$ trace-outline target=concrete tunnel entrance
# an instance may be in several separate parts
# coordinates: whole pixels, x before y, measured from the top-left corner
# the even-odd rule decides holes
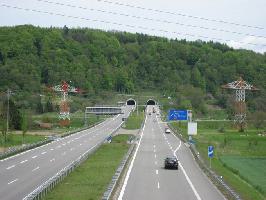
[[[156,105],[156,101],[152,99],[149,99],[146,104],[147,105]]]
[[[136,101],[133,99],[129,99],[126,101],[126,105],[136,105]]]

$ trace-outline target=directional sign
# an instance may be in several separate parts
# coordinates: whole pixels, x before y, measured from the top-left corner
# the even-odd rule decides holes
[[[214,146],[208,146],[208,156],[209,158],[213,158],[214,154]]]
[[[187,110],[169,110],[168,119],[171,120],[187,120]]]

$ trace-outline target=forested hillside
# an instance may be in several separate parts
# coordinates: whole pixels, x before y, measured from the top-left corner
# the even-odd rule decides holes
[[[236,80],[240,75],[247,81],[259,87],[261,91],[254,94],[249,93],[248,97],[253,96],[249,103],[250,110],[266,110],[266,97],[265,93],[266,85],[266,54],[260,54],[245,50],[234,50],[223,44],[211,42],[206,43],[201,41],[191,42],[149,36],[141,34],[134,34],[119,32],[105,32],[100,30],[59,28],[42,28],[25,25],[26,26],[6,27],[0,27],[0,91],[5,91],[8,87],[16,91],[21,91],[28,94],[41,93],[42,86],[58,84],[63,80],[70,81],[76,86],[86,90],[89,95],[96,95],[104,91],[115,91],[127,93],[143,90],[160,90],[162,94],[172,95],[177,99],[177,103],[181,104],[185,107],[195,107],[204,112],[200,102],[208,95],[213,97],[219,106],[226,107],[225,95],[221,93],[220,85]],[[24,101],[24,105],[32,105]]]

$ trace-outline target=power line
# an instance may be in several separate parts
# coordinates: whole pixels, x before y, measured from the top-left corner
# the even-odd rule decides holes
[[[250,25],[237,23],[233,22],[231,22],[223,20],[214,19],[202,17],[190,15],[182,13],[176,12],[165,11],[157,9],[148,8],[139,6],[137,6],[130,4],[126,4],[119,2],[115,2],[107,0],[97,0],[98,2],[102,2],[110,4],[114,4],[119,6],[123,6],[133,8],[139,9],[147,11],[151,11],[159,13],[163,13],[167,14],[176,15],[178,16],[191,18],[200,20],[209,21],[220,23],[227,24],[244,27],[249,28],[260,29],[264,29],[264,27]]]
[[[195,25],[176,22],[165,20],[150,18],[146,17],[142,17],[134,15],[132,15],[121,13],[97,9],[90,8],[86,7],[78,6],[71,4],[67,4],[45,0],[37,0],[35,1],[43,2],[55,5],[64,6],[68,7],[81,9],[86,10],[94,11],[104,13],[110,14],[118,16],[130,17],[132,18],[146,20],[151,21],[177,25],[184,26],[192,28],[197,28],[207,30],[223,32],[235,34],[239,35],[250,36],[258,38],[262,38],[266,39],[266,37],[264,36],[251,34],[249,33],[244,33],[235,31],[225,30],[226,29],[211,28],[204,26],[199,26]]]
[[[173,31],[169,31],[161,29],[147,28],[148,27],[138,26],[132,25],[119,23],[110,21],[103,20],[91,19],[83,17],[74,16],[70,15],[64,15],[66,14],[52,12],[37,10],[36,9],[24,8],[16,6],[13,6],[5,4],[0,4],[0,6],[4,7],[9,8],[27,11],[28,12],[34,12],[46,14],[56,16],[66,17],[68,18],[84,20],[94,22],[98,22],[106,24],[112,24],[118,26],[122,26],[135,29],[137,28],[142,30],[155,31],[166,33],[176,34],[179,35],[188,36],[196,38],[202,38],[216,41],[229,42],[235,42],[241,44],[246,44],[256,46],[266,46],[266,44],[247,43],[239,41],[231,40],[227,39],[217,38],[200,35],[191,34],[178,32]]]

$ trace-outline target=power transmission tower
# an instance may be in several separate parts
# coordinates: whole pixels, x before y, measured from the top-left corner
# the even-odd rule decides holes
[[[260,90],[259,89],[243,80],[241,76],[237,81],[232,82],[222,86],[223,89],[231,89],[235,90],[235,101],[234,105],[235,111],[234,109],[235,114],[234,118],[234,122],[237,126],[241,132],[245,130],[244,129],[246,124],[246,109],[245,98],[246,90],[256,91]]]
[[[70,107],[68,103],[67,96],[68,98],[68,93],[79,93],[80,91],[80,89],[69,85],[66,81],[63,81],[61,85],[57,85],[53,87],[52,86],[52,90],[56,92],[60,92],[61,93],[60,110],[59,114],[60,124],[62,126],[68,126],[70,123],[70,114],[69,116],[70,111]]]

